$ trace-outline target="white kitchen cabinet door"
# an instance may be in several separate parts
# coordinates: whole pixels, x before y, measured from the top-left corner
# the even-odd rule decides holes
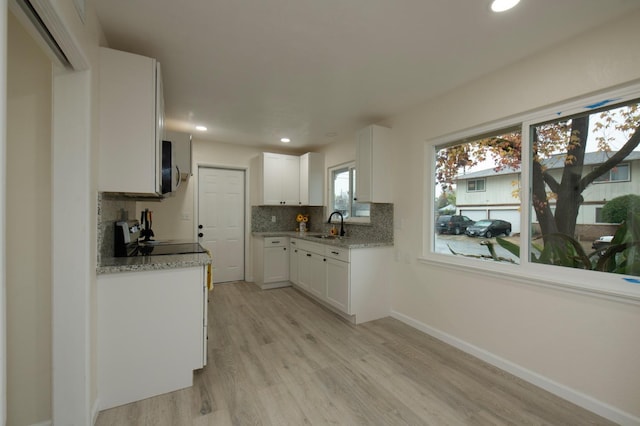
[[[260,160],[261,171],[259,173],[261,198],[259,200],[259,205],[299,205],[300,187],[299,179],[300,169],[299,157],[295,156],[269,153],[262,153]]]
[[[261,204],[266,205],[281,205],[283,201],[282,196],[282,170],[281,165],[283,161],[280,155],[276,154],[264,153],[262,160],[262,177],[263,198]]]
[[[265,247],[264,252],[264,283],[269,283],[280,282],[289,280],[289,254],[286,247]]]
[[[326,298],[328,302],[341,311],[351,315],[350,306],[350,263],[330,258],[327,258],[327,291]]]
[[[298,285],[303,289],[308,291],[311,286],[312,274],[312,266],[311,268],[312,257],[314,254],[304,250],[299,249],[298,260],[298,268],[299,272],[298,277]]]
[[[162,83],[159,64],[155,59],[107,48],[100,48],[99,109],[99,167],[98,190],[102,192],[114,192],[147,195],[157,195],[161,193],[161,155],[164,121]]]
[[[311,152],[305,154],[300,157],[300,205],[321,206],[324,204],[324,154]]]
[[[283,204],[288,205],[299,205],[300,201],[300,174],[299,170],[300,165],[298,156],[285,155],[282,160],[282,194]]]
[[[391,181],[389,177],[389,171],[392,166],[391,130],[377,125],[371,125],[357,132],[356,155],[356,188],[354,200],[358,202],[368,202],[389,203],[393,202]]]
[[[327,274],[326,267],[326,259],[324,256],[313,253],[311,253],[312,255],[308,264],[309,268],[310,276],[309,286],[308,290],[314,295],[322,299],[326,299],[326,278]]]
[[[289,277],[289,237],[253,237],[254,255],[254,279],[256,284],[262,289],[269,289],[281,287],[290,286]]]
[[[299,277],[299,250],[297,244],[297,240],[293,239],[290,241],[289,260],[289,281],[296,285],[299,283],[298,275]]]

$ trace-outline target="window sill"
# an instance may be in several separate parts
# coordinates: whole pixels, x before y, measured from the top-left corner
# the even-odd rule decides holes
[[[490,259],[486,261],[466,259],[444,255],[435,254],[418,257],[419,263],[444,268],[458,272],[470,272],[474,275],[479,275],[490,278],[506,279],[512,282],[522,284],[581,294],[593,297],[636,305],[640,305],[640,285],[626,282],[623,280],[630,277],[622,275],[618,276],[610,274],[559,267],[548,265],[524,265],[492,264]],[[599,279],[603,279],[601,285],[593,282]],[[549,268],[554,268],[551,274]]]

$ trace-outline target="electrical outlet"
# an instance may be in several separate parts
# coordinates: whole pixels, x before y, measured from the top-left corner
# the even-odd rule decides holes
[[[275,216],[271,216],[271,220],[274,224],[276,221],[276,216],[274,215]]]

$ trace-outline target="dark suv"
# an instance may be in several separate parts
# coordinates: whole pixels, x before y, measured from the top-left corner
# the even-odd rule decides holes
[[[443,215],[438,218],[436,225],[436,231],[440,234],[445,233],[449,233],[457,235],[464,233],[467,227],[474,224],[475,222],[466,216],[460,215]]]

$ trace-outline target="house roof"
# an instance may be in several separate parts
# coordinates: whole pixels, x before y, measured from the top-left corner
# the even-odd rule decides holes
[[[464,180],[481,178],[490,176],[516,174],[520,172],[520,168],[519,167],[515,169],[511,168],[507,168],[500,171],[496,171],[492,168],[481,170],[474,172],[458,175],[457,180]],[[588,166],[600,164],[604,162],[617,152],[610,152],[598,151],[598,152],[585,153],[584,165]],[[559,154],[543,160],[543,165],[548,169],[558,169],[563,167],[566,154]],[[640,151],[634,151],[624,158],[624,161],[629,161],[640,160]]]

